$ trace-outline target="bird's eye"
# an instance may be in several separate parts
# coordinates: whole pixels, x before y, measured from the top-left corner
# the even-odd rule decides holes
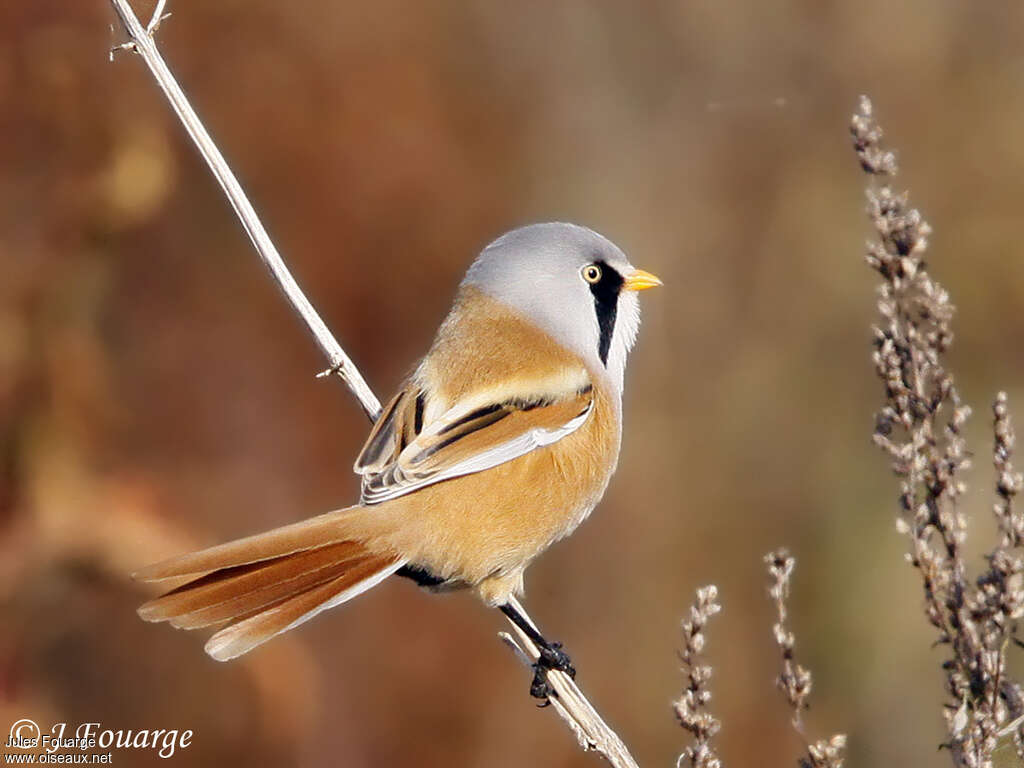
[[[581,272],[583,279],[590,284],[595,284],[600,281],[602,274],[601,268],[595,264],[591,264],[584,267]]]

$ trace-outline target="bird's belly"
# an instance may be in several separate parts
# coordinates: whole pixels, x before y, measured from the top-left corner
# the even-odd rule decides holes
[[[486,579],[521,572],[531,560],[557,540],[571,533],[587,516],[601,497],[613,470],[618,447],[616,439],[595,447],[585,435],[573,436],[487,470],[430,486],[395,500],[396,525],[388,537],[392,546],[413,564],[440,578],[476,584]]]

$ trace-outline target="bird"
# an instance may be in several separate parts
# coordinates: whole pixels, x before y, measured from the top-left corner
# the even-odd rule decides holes
[[[625,367],[640,324],[638,292],[663,284],[659,277],[634,267],[619,248],[603,236],[583,226],[559,222],[528,225],[508,232],[485,247],[469,268],[427,354],[379,414],[353,466],[362,480],[358,504],[151,565],[133,575],[145,582],[188,581],[139,607],[140,618],[188,629],[218,626],[204,650],[219,662],[232,659],[397,575],[431,590],[473,588],[488,606],[500,608],[540,649],[531,694],[545,699],[547,669],[576,673],[559,643],[549,642],[512,602],[524,592],[524,570],[547,547],[572,533],[598,504],[616,468],[622,436],[622,397]]]

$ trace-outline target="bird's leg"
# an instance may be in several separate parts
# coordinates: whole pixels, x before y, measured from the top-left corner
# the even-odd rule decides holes
[[[505,603],[500,606],[501,611],[518,627],[522,630],[537,647],[539,652],[539,658],[534,664],[534,678],[531,684],[530,696],[547,701],[553,691],[547,679],[548,670],[558,670],[574,678],[576,673],[569,656],[563,651],[560,643],[550,642],[544,638],[533,624],[528,620],[511,604]]]

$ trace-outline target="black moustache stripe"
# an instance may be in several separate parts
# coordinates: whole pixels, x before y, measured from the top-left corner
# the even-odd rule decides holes
[[[607,367],[607,360],[616,322],[618,297],[625,281],[621,274],[601,260],[594,263],[602,269],[602,278],[596,283],[590,284],[591,293],[594,297],[596,314],[599,326],[599,342],[598,353],[603,364]]]

